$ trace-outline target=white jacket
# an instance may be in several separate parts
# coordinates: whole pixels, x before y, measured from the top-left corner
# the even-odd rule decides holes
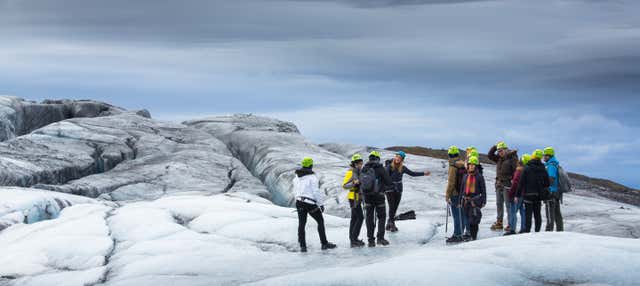
[[[294,176],[293,183],[294,193],[297,200],[302,197],[312,199],[316,201],[316,205],[320,206],[324,206],[325,194],[319,190],[319,180],[315,174],[310,174],[302,177]]]

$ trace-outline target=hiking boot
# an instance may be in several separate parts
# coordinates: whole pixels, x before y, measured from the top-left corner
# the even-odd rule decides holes
[[[300,252],[302,253],[306,253],[307,251],[307,247],[305,246],[300,246]]]
[[[353,240],[355,241],[351,241],[351,248],[357,248],[362,247],[366,244],[363,241],[359,240]]]
[[[509,225],[507,225],[504,229],[505,232],[511,232],[511,229]]]
[[[465,242],[467,242],[472,240],[472,236],[468,233],[466,233],[462,236],[462,240]]]
[[[387,239],[382,238],[378,238],[377,240],[377,244],[384,246],[386,246],[390,244],[389,241],[385,240]]]
[[[495,231],[502,230],[503,228],[503,226],[502,221],[497,221],[491,226],[491,230]]]
[[[452,236],[446,239],[446,243],[458,243],[463,242],[463,238],[460,236],[454,236],[456,235]]]
[[[516,232],[514,231],[505,231],[503,235],[503,236],[507,236],[516,234]]]
[[[386,232],[387,231],[391,231],[391,222],[388,222],[385,227]]]
[[[387,230],[391,232],[397,232],[398,230],[399,229],[395,226],[395,222],[390,222],[387,226]]]
[[[376,245],[375,240],[369,240],[368,243],[368,247],[376,247]]]
[[[328,242],[324,244],[323,244],[321,248],[323,250],[333,249],[336,248],[336,245],[332,243]]]

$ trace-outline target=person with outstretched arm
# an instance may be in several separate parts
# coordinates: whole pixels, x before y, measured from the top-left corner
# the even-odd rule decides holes
[[[509,189],[511,188],[511,181],[517,167],[518,157],[517,150],[510,150],[505,142],[500,142],[489,149],[488,156],[490,160],[496,163],[496,176],[495,187],[496,195],[497,215],[496,222],[491,226],[491,230],[497,231],[505,228],[506,231],[510,231],[510,226],[503,227],[503,221],[505,210],[507,211],[507,219],[509,216],[508,210],[510,207],[508,196]]]
[[[351,215],[349,233],[350,243],[352,248],[365,246],[365,244],[359,237],[364,220],[364,217],[362,205],[362,195],[360,189],[360,173],[364,164],[361,154],[354,154],[351,159],[350,169],[346,173],[343,182],[343,188],[348,190],[348,199],[351,211]]]
[[[333,249],[337,246],[327,240],[326,235],[323,216],[325,195],[319,190],[319,181],[313,170],[313,158],[306,157],[301,162],[302,168],[295,171],[296,175],[293,180],[293,185],[295,196],[299,222],[298,227],[298,239],[301,252],[307,252],[307,247],[305,233],[307,215],[311,216],[317,223],[317,227],[321,243],[321,250]]]
[[[463,175],[460,191],[463,197],[462,201],[462,205],[469,224],[471,237],[472,240],[476,240],[478,236],[479,226],[482,216],[481,210],[486,204],[486,184],[483,176],[476,168],[479,163],[479,157],[470,157],[467,163],[467,172]]]
[[[414,177],[431,175],[429,171],[421,172],[414,172],[404,165],[406,154],[404,151],[400,151],[395,154],[394,159],[385,161],[386,169],[390,176],[394,187],[386,192],[386,196],[389,207],[388,221],[386,226],[386,230],[392,232],[397,232],[398,228],[395,224],[395,218],[402,197],[403,187],[403,175],[405,174]]]
[[[389,243],[385,238],[386,205],[384,192],[388,189],[392,187],[392,181],[384,166],[380,163],[381,157],[380,153],[376,151],[372,151],[369,156],[369,160],[362,169],[360,175],[360,185],[363,195],[365,207],[365,222],[367,230],[368,247],[375,247],[376,243],[383,246],[389,245]],[[377,236],[373,236],[376,230],[376,216],[378,220]]]

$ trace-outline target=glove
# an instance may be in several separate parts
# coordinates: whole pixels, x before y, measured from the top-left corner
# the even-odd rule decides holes
[[[321,206],[319,207],[322,213],[324,213],[324,209],[325,211],[324,206]]]

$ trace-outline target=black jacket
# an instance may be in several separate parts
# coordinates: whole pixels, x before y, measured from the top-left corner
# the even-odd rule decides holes
[[[385,168],[390,177],[393,184],[393,189],[392,187],[391,191],[403,192],[403,186],[402,182],[404,173],[413,177],[424,176],[424,172],[420,173],[421,172],[414,172],[405,166],[403,165],[402,171],[393,170],[391,166],[391,160],[387,160],[385,163]]]
[[[521,176],[516,195],[518,197],[523,197],[525,201],[529,201],[531,202],[547,200],[549,191],[548,190],[550,183],[549,177],[545,167],[540,160],[532,159],[525,167]]]
[[[384,191],[388,190],[393,188],[393,185],[392,180],[390,176],[387,171],[382,164],[379,163],[379,161],[369,161],[364,165],[363,169],[373,168],[375,172],[376,178],[377,178],[380,185],[379,186],[379,190]]]

